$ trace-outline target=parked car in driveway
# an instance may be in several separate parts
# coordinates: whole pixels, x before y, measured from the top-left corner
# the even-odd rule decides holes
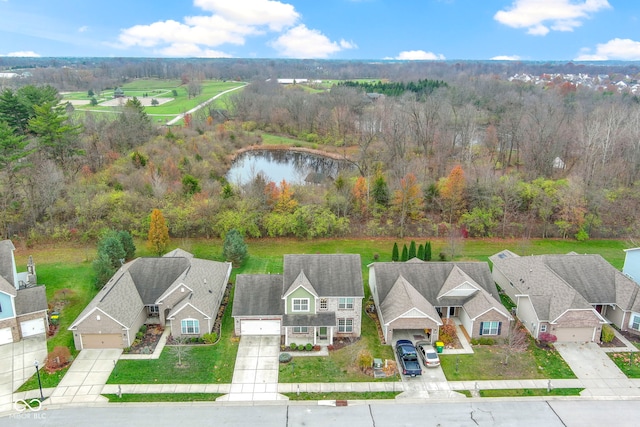
[[[396,343],[396,351],[403,375],[412,376],[422,375],[422,370],[418,358],[418,353],[412,342],[408,340],[398,340]]]
[[[425,341],[418,341],[415,346],[418,354],[423,363],[424,367],[435,367],[440,366],[440,360],[438,354],[436,350],[429,342]]]

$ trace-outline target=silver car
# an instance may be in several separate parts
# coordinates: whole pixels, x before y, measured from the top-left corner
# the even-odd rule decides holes
[[[437,352],[435,348],[429,342],[425,341],[418,341],[415,345],[417,352],[425,367],[436,367],[440,365],[440,360]]]

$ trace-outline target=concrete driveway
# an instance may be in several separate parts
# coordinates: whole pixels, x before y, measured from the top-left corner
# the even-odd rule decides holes
[[[34,361],[38,361],[41,367],[43,365],[47,354],[46,337],[42,335],[26,338],[18,342],[0,346],[0,412],[13,409],[13,392],[18,388],[35,373]]]
[[[217,399],[223,401],[256,401],[279,400],[287,398],[277,393],[279,368],[280,336],[242,336],[239,344],[230,393]]]
[[[47,402],[53,404],[98,402],[106,400],[100,394],[116,363],[122,353],[122,349],[86,349],[81,351],[59,384],[53,392]]]

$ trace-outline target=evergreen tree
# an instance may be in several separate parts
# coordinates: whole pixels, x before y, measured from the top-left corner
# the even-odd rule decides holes
[[[426,261],[430,261],[432,258],[432,253],[431,242],[429,241],[427,241],[425,247],[424,260]]]
[[[399,251],[398,247],[397,242],[394,242],[393,248],[392,251],[392,261],[397,262],[399,259]]]
[[[406,262],[408,259],[408,249],[406,245],[405,243],[403,246],[401,261]]]
[[[408,252],[408,258],[409,260],[415,258],[416,256],[416,245],[415,241],[411,240]]]
[[[101,289],[109,280],[115,273],[118,270],[112,266],[111,261],[107,253],[103,252],[98,252],[98,256],[92,263],[93,268],[96,275],[94,283],[97,289]]]
[[[386,207],[389,205],[389,192],[387,184],[383,175],[378,175],[374,181],[372,192],[373,199],[375,200],[376,204]]]
[[[147,248],[154,253],[160,256],[166,251],[169,241],[168,226],[166,225],[164,217],[162,213],[159,209],[154,209],[151,214],[149,231],[148,233]]]
[[[117,236],[121,243],[125,252],[125,259],[130,260],[134,258],[136,251],[136,247],[131,234],[127,231],[122,230],[117,232]]]
[[[223,247],[223,256],[228,260],[232,262],[235,267],[239,267],[248,256],[248,248],[241,235],[238,230],[232,228],[225,236]]]
[[[418,247],[417,256],[418,259],[423,260],[424,260],[424,247],[421,243]]]

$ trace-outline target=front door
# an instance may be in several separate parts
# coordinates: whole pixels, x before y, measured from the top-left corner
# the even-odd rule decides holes
[[[319,334],[318,334],[320,339],[327,339],[327,327],[320,327],[319,330]]]

